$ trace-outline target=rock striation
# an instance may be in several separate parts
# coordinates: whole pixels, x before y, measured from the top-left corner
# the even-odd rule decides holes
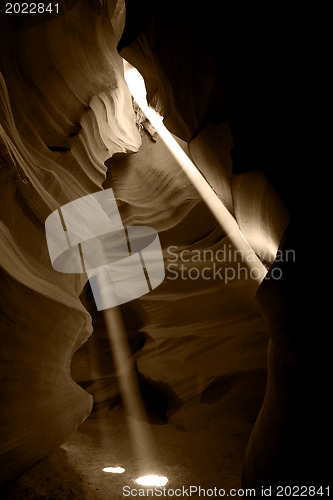
[[[115,153],[134,152],[140,145],[140,136],[136,128],[131,98],[123,77],[123,63],[116,49],[123,27],[125,14],[123,2],[111,1],[104,3],[79,1],[66,3],[68,8],[59,16],[27,27],[21,19],[15,24],[10,16],[1,16],[0,110],[1,220],[1,312],[1,482],[8,480],[38,461],[63,442],[90,413],[93,399],[70,376],[71,357],[92,332],[91,317],[78,299],[86,280],[78,275],[62,275],[53,271],[47,252],[44,223],[49,214],[64,203],[101,189],[106,173],[105,160]]]

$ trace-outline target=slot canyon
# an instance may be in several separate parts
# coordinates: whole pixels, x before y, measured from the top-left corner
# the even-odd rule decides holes
[[[295,263],[301,169],[294,150],[294,110],[292,18],[274,6],[220,2],[109,0],[63,0],[43,3],[37,14],[0,12],[0,141],[1,405],[1,499],[119,499],[131,488],[141,488],[133,481],[144,472],[166,476],[171,491],[199,486],[210,496],[212,489],[238,492],[240,499],[249,488],[260,498],[264,489],[282,487],[323,488],[324,497],[330,476],[327,437],[330,426],[325,367],[316,351],[317,333],[304,327],[305,306],[298,301],[300,284]],[[53,269],[44,228],[48,216],[68,203],[111,188],[124,227],[149,227],[157,232],[166,273],[160,285],[115,307],[123,323],[122,338],[130,354],[128,360],[135,376],[127,391],[138,392],[143,411],[138,416],[129,412],[120,381],[121,366],[110,337],[117,323],[108,324],[107,315],[97,308],[87,274]],[[201,174],[201,179],[232,216],[266,274],[260,284],[239,261],[229,233],[225,231],[130,92],[125,79],[125,65],[136,68],[145,80],[148,104],[164,118],[162,122]],[[105,467],[124,467],[123,475],[104,472]]]

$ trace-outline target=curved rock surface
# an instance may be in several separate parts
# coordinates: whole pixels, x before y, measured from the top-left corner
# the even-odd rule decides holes
[[[78,275],[62,275],[53,271],[49,260],[45,237],[44,221],[54,209],[71,200],[101,189],[106,173],[104,161],[116,152],[136,151],[140,145],[140,136],[137,131],[130,95],[123,77],[123,63],[115,49],[123,27],[125,14],[123,2],[110,1],[102,8],[97,2],[94,9],[86,1],[79,1],[62,15],[31,27],[21,25],[13,26],[10,16],[1,16],[0,134],[1,140],[0,160],[1,168],[1,264],[2,286],[1,298],[2,320],[1,355],[2,362],[1,393],[1,482],[11,478],[33,464],[62,443],[89,414],[92,406],[92,399],[70,376],[71,356],[92,332],[91,318],[78,298],[86,279]]]
[[[313,289],[317,290],[317,276],[311,260],[310,269],[305,265],[300,273],[296,272],[294,253],[298,247],[297,227],[309,209],[308,196],[301,187],[304,171],[299,159],[298,115],[303,103],[297,103],[299,78],[295,55],[298,50],[295,44],[296,17],[274,9],[265,12],[266,22],[262,23],[262,13],[252,5],[238,7],[213,1],[203,8],[201,3],[194,6],[185,1],[174,19],[172,2],[160,2],[141,14],[140,29],[134,20],[138,13],[134,2],[128,1],[128,20],[119,46],[124,57],[141,69],[148,86],[148,95],[152,103],[158,103],[166,116],[165,121],[171,130],[191,145],[212,124],[229,121],[234,145],[231,152],[234,208],[243,230],[248,229],[247,237],[260,253],[263,233],[269,248],[280,240],[280,250],[287,253],[270,270],[270,278],[279,268],[282,272],[281,279],[265,281],[256,296],[270,339],[268,353],[268,384],[264,403],[253,431],[245,461],[243,478],[245,486],[284,484],[327,484],[330,473],[323,450],[329,428],[327,391],[328,367],[320,335],[315,337],[308,318],[312,310]],[[227,176],[223,173],[223,187],[209,167],[207,175],[225,201],[231,205],[225,188]],[[276,216],[264,216],[266,202]],[[284,232],[287,215],[283,203],[291,216],[288,228]],[[279,195],[280,201],[272,191],[271,184]]]

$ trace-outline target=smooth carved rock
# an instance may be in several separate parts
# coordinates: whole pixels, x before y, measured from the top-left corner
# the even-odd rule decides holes
[[[128,0],[128,21],[119,46],[124,57],[140,70],[146,81],[148,99],[165,117],[165,123],[172,132],[188,142],[192,157],[204,175],[237,218],[242,230],[268,267],[272,266],[277,244],[284,252],[296,249],[296,232],[297,208],[307,206],[306,198],[300,203],[299,181],[303,174],[295,150],[295,91],[291,83],[295,77],[289,28],[283,14],[274,13],[275,22],[262,23],[258,12],[253,6],[240,10],[216,1],[205,7],[184,1],[174,17],[172,2],[162,1],[139,14],[136,2]],[[321,478],[329,477],[319,443],[325,441],[327,405],[323,383],[327,376],[322,374],[321,352],[317,357],[312,354],[315,344],[311,330],[306,334],[306,326],[296,311],[298,277],[292,259],[275,263],[283,272],[276,291],[274,281],[259,289],[258,301],[270,340],[268,355],[268,382],[265,401],[251,437],[244,467],[244,485],[249,487],[276,482],[289,485],[298,478],[299,484],[322,484]],[[232,134],[231,161],[222,162],[224,150],[217,143],[212,124],[225,128],[227,122]],[[282,30],[287,42],[281,44]],[[320,439],[315,438],[320,429]]]
[[[123,77],[123,63],[115,49],[124,26],[124,2],[109,1],[97,9],[91,9],[88,2],[80,1],[62,15],[31,27],[21,25],[13,26],[8,16],[1,16],[0,37],[1,41],[0,108],[1,219],[0,228],[1,237],[0,260],[2,281],[1,302],[1,393],[1,483],[12,478],[42,458],[65,440],[90,413],[92,406],[92,397],[72,380],[69,367],[73,354],[92,332],[91,318],[79,299],[85,280],[80,276],[59,274],[52,269],[45,242],[44,221],[52,211],[67,202],[100,189],[106,174],[105,160],[117,152],[136,151],[140,145],[140,137],[136,128],[131,98]]]
[[[36,462],[64,440],[90,412],[92,401],[88,394],[72,381],[69,368],[73,357],[72,376],[94,394],[97,404],[118,396],[113,387],[105,387],[101,378],[112,378],[112,368],[87,374],[88,343],[73,356],[92,331],[90,317],[78,298],[85,284],[81,277],[57,275],[51,268],[45,243],[44,222],[47,216],[62,204],[102,188],[106,173],[104,162],[114,154],[137,151],[141,143],[116,46],[124,28],[125,14],[123,1],[89,2],[70,2],[66,14],[29,29],[22,24],[16,32],[6,17],[0,19],[1,63],[0,115],[1,119],[1,246],[3,333],[1,349],[4,369],[2,423],[2,482]],[[134,33],[127,29],[120,45],[121,53],[141,71],[146,81],[149,101],[164,114],[167,125],[239,222],[244,233],[255,247],[257,230],[262,238],[256,250],[270,265],[287,227],[290,215],[271,185],[289,202],[284,175],[288,166],[277,162],[270,141],[280,129],[270,130],[265,119],[278,108],[280,94],[262,94],[261,81],[267,79],[267,59],[254,59],[263,44],[253,43],[236,50],[233,41],[237,34],[226,10],[212,21],[212,9],[180,7],[179,16],[174,16],[175,3],[153,2],[144,22],[134,13]],[[167,385],[177,397],[177,409],[170,419],[176,426],[191,427],[201,404],[205,422],[222,417],[225,428],[238,422],[240,431],[251,427],[264,395],[267,335],[254,301],[247,301],[247,280],[239,280],[228,287],[219,281],[207,284],[207,280],[178,280],[174,288],[168,281],[140,302],[148,315],[140,328],[148,338],[137,354],[137,366],[143,376]],[[139,154],[110,161],[111,179],[125,224],[149,224],[159,231],[167,259],[169,245],[177,245],[179,251],[220,250],[229,243],[186,178],[166,155],[159,140],[150,147],[144,142]],[[288,448],[286,429],[292,397],[281,395],[281,379],[289,387],[285,376],[298,370],[287,325],[281,324],[269,349],[269,381],[265,402],[255,427],[246,458],[244,480],[249,486],[274,477],[279,459],[283,464]],[[273,109],[258,105],[258,98],[278,103]],[[290,364],[282,362],[281,354],[290,353]],[[267,453],[267,436],[271,435],[272,450]],[[130,21],[132,7],[140,3],[128,1]],[[201,273],[206,264],[203,260],[196,265]],[[285,447],[278,457],[276,451],[282,441]],[[274,429],[269,425],[273,407]],[[267,303],[264,310],[269,318],[271,313]],[[237,84],[246,85],[238,95]],[[104,343],[99,354],[105,359]],[[185,265],[185,273],[191,270],[190,263]]]

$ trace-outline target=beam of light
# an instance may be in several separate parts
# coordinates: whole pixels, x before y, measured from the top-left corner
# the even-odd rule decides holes
[[[131,94],[147,118],[152,124],[167,147],[182,169],[194,186],[226,234],[230,239],[236,250],[240,250],[244,263],[250,271],[250,276],[255,285],[255,289],[259,286],[267,273],[267,270],[245,239],[235,219],[194,164],[164,125],[162,116],[160,116],[147,104],[145,83],[139,72],[124,60],[125,78]]]
[[[127,417],[127,422],[131,440],[131,451],[136,459],[137,466],[141,474],[146,474],[148,470],[152,470],[153,464],[156,464],[156,451],[154,441],[149,426],[147,414],[142,400],[132,355],[128,342],[121,311],[119,305],[111,308],[103,310],[104,319],[108,338],[110,346],[121,395]],[[98,286],[103,279],[102,268],[97,275]]]
[[[165,476],[151,475],[147,475],[137,478],[135,481],[137,484],[145,486],[155,486],[153,487],[161,486],[165,486],[166,483],[167,485],[168,480]]]
[[[104,470],[102,471],[109,473],[121,474],[126,471],[125,470],[125,469],[121,467],[106,467],[102,469]]]

